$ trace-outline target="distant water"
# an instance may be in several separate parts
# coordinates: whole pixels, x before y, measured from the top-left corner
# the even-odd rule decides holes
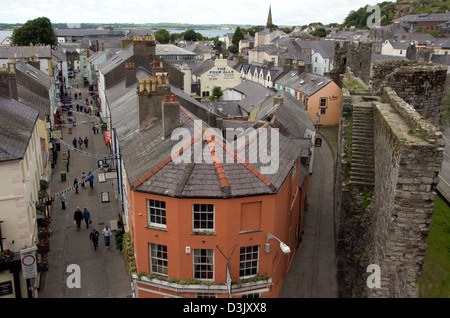
[[[202,36],[209,38],[213,38],[217,36],[221,37],[222,36],[225,34],[230,33],[234,33],[234,30],[226,30],[218,29],[215,29],[211,30],[193,30],[196,32],[202,34]],[[171,33],[181,33],[186,31],[186,29],[182,30],[167,30]]]

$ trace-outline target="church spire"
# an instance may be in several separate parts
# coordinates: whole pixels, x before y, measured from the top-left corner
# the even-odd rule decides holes
[[[267,22],[266,28],[272,28],[273,26],[272,20],[271,5],[269,7],[269,12]]]

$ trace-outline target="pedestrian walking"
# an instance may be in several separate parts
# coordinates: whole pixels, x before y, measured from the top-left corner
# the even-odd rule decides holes
[[[78,103],[76,106],[77,112],[81,111],[80,110],[80,106]]]
[[[78,143],[80,147],[81,150],[83,143],[83,139],[82,141],[81,137],[79,137],[78,142]]]
[[[93,244],[94,250],[96,250],[98,246],[99,234],[99,232],[95,229],[94,228],[91,232],[89,237]]]
[[[76,224],[77,230],[78,231],[80,230],[81,222],[83,218],[83,215],[79,207],[77,207],[77,209],[74,213],[74,223]]]
[[[83,112],[83,105],[81,105],[83,104],[79,105],[79,109],[82,114]]]
[[[64,194],[63,193],[60,197],[61,202],[62,206],[63,211],[65,208],[66,210],[66,198]]]
[[[83,213],[83,217],[85,221],[86,225],[86,229],[87,228],[89,227],[90,219],[90,213],[85,206]]]
[[[85,147],[88,148],[88,141],[89,141],[87,137],[87,135],[84,140]]]
[[[74,137],[73,142],[73,146],[76,150],[77,146],[77,141],[76,137]]]
[[[92,127],[92,130],[94,134],[96,134],[96,130],[95,123]]]
[[[79,186],[77,178],[75,177],[73,184],[74,187],[76,191],[76,194],[78,194],[78,186]]]
[[[74,95],[74,99],[76,100],[78,96],[78,94],[76,92]]]
[[[106,248],[110,248],[110,238],[112,234],[111,231],[107,225],[103,230],[102,233],[103,234]]]
[[[93,176],[92,172],[89,172],[87,176],[87,178],[90,184],[90,188],[93,189],[94,175]]]
[[[85,185],[85,183],[87,179],[87,176],[84,171],[82,174],[81,180],[81,184],[82,188],[86,188]]]
[[[98,129],[99,125],[97,124],[95,124],[96,129],[96,133],[99,134],[99,127]]]

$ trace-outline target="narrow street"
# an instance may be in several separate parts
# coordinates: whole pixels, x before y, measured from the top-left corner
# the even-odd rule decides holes
[[[63,210],[59,198],[55,199],[52,208],[52,222],[49,227],[53,230],[53,235],[50,239],[50,252],[48,253],[49,271],[44,273],[39,294],[40,298],[97,298],[126,297],[131,295],[130,276],[126,273],[124,261],[120,252],[116,247],[113,230],[110,249],[106,249],[102,233],[103,228],[107,225],[112,228],[119,218],[120,211],[115,192],[117,187],[115,178],[107,178],[103,183],[99,181],[98,158],[70,149],[70,161],[69,170],[66,174],[66,180],[62,181],[61,172],[66,172],[66,164],[63,160],[63,152],[67,152],[69,148],[61,142],[61,149],[58,153],[58,158],[51,178],[51,193],[57,193],[73,186],[73,181],[76,176],[80,182],[83,171],[87,174],[96,170],[93,189],[90,189],[88,181],[85,188],[80,187],[77,194],[75,190],[71,190],[66,193],[66,203],[67,209]],[[110,155],[110,149],[106,144],[101,130],[95,135],[92,129],[91,118],[88,114],[75,113],[77,126],[62,128],[62,140],[72,146],[73,137],[89,138],[88,149],[83,144],[81,151],[93,154]],[[78,206],[82,212],[86,207],[90,213],[92,222],[87,230],[84,220],[77,232],[73,217]],[[70,264],[79,265],[81,276],[81,288],[71,288],[67,284],[67,280],[71,281],[73,270],[67,270]],[[89,234],[94,227],[100,234],[98,249],[94,250]],[[73,100],[74,105],[83,103],[88,94],[88,88],[80,88],[83,99]],[[82,87],[79,73],[72,84]],[[102,193],[109,193],[109,202],[102,201]],[[70,127],[73,129],[72,135],[68,132]],[[67,111],[63,116],[67,121]],[[72,88],[72,97],[76,91]]]
[[[320,134],[323,130],[324,136],[317,135],[323,139],[327,138],[330,142],[323,142],[322,147],[315,148],[313,173],[310,177],[308,192],[308,207],[305,218],[305,225],[301,243],[295,254],[294,259],[285,280],[280,297],[285,298],[338,298],[337,277],[337,270],[335,258],[334,222],[333,209],[334,155],[330,145],[335,149],[334,132],[321,128]]]

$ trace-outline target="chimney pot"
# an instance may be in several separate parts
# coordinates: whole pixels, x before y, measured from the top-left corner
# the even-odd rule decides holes
[[[165,95],[164,100],[164,102],[170,102],[170,98],[169,95]]]
[[[177,100],[176,95],[172,94],[171,102],[177,102]]]

